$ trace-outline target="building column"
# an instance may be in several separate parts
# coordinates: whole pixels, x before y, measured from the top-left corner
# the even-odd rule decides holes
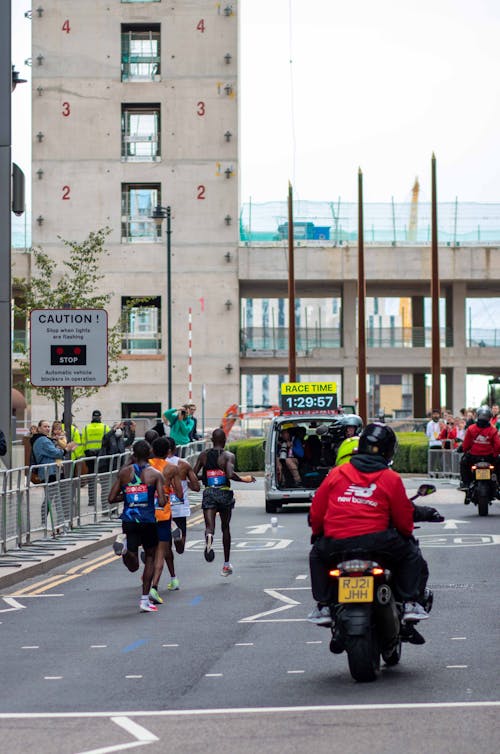
[[[413,416],[417,418],[425,418],[427,413],[426,404],[426,396],[425,373],[413,373]]]
[[[425,347],[425,333],[424,328],[425,324],[424,319],[424,297],[420,296],[411,296],[411,313],[412,335],[412,347]],[[416,331],[414,328],[420,328]]]
[[[345,363],[342,372],[342,389],[341,402],[348,404],[354,404],[357,397],[357,330],[356,326],[357,302],[357,282],[349,280],[344,282],[342,289],[342,307],[341,311],[342,317],[342,346]]]
[[[452,330],[452,340],[453,346],[452,355],[451,395],[447,397],[447,404],[456,416],[458,415],[459,409],[466,406],[466,377],[467,373],[466,362],[466,314],[465,310],[466,290],[466,283],[462,281],[455,281],[451,287],[451,292],[452,313],[450,319]]]

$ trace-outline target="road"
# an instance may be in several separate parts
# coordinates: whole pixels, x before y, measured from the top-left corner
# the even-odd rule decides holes
[[[199,752],[214,748],[221,752],[303,752],[305,747],[318,751],[367,752],[496,752],[500,749],[498,676],[500,587],[494,575],[500,541],[500,504],[494,504],[489,517],[481,519],[474,508],[463,506],[461,495],[444,483],[431,500],[447,517],[445,524],[423,524],[418,534],[430,568],[436,603],[430,620],[421,626],[428,642],[422,647],[405,645],[400,666],[385,669],[374,684],[354,684],[349,674],[345,655],[335,656],[328,651],[329,631],[309,624],[304,618],[311,607],[307,557],[309,548],[304,509],[285,509],[277,515],[278,527],[273,529],[264,508],[261,479],[254,490],[240,484],[233,521],[232,577],[221,577],[222,552],[218,536],[215,563],[207,564],[203,557],[203,526],[200,513],[194,515],[188,533],[188,550],[175,560],[182,589],[167,595],[157,614],[139,614],[139,575],[130,574],[108,548],[8,589],[0,601],[2,680],[0,691],[1,750],[15,754],[29,750],[43,754],[100,753],[146,747],[152,752]],[[414,489],[420,480],[407,479],[407,489]]]

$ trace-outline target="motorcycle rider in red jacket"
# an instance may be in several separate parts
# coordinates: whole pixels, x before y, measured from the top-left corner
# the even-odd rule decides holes
[[[476,422],[467,428],[462,445],[463,455],[460,462],[461,484],[460,489],[467,491],[472,481],[471,465],[481,457],[495,466],[497,484],[500,477],[500,435],[496,427],[491,425],[492,411],[486,404],[477,409]],[[464,503],[469,504],[470,500],[467,494]]]
[[[396,437],[392,429],[384,423],[375,422],[367,426],[360,435],[358,451],[349,462],[333,469],[323,481],[314,496],[309,515],[313,544],[310,554],[310,570],[313,596],[318,607],[309,614],[308,620],[318,625],[331,625],[330,610],[328,606],[330,582],[327,570],[340,554],[354,548],[366,549],[390,567],[395,564],[394,577],[400,597],[404,602],[404,620],[421,620],[430,617],[419,602],[423,600],[429,571],[416,540],[412,537],[415,506],[407,496],[400,476],[389,468],[396,446]],[[435,509],[425,509],[437,513]]]

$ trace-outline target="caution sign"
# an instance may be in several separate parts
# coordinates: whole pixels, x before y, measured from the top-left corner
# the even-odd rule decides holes
[[[30,377],[32,385],[36,387],[97,387],[106,385],[108,380],[108,344],[107,340],[108,324],[107,311],[100,309],[53,309],[49,310],[32,310],[30,317]]]
[[[282,410],[287,412],[295,410],[333,410],[337,408],[337,386],[335,382],[306,382],[302,383],[292,382],[290,383],[281,383],[281,400],[280,405]]]

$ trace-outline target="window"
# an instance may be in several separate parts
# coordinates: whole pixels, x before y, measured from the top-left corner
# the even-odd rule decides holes
[[[122,145],[121,156],[123,161],[155,161],[159,159],[161,151],[160,140],[160,104],[143,105],[137,104],[122,104],[122,123],[121,127],[122,139]]]
[[[155,354],[161,351],[161,297],[143,299],[134,297],[122,297],[122,352],[132,354]]]
[[[161,203],[161,189],[160,184],[122,184],[122,242],[132,243],[149,242],[158,242],[161,238],[161,228],[157,228],[151,217],[154,207]]]
[[[160,24],[140,25],[121,24],[121,47],[122,81],[160,81]]]

